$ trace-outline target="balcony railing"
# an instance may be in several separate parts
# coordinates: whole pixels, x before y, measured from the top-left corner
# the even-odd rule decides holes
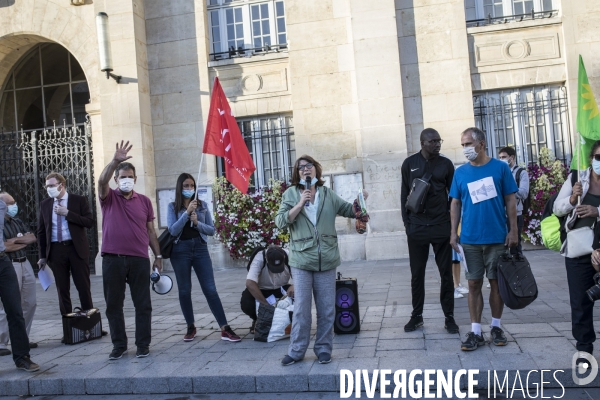
[[[548,11],[532,12],[524,14],[518,14],[514,15],[497,17],[492,17],[490,13],[486,18],[466,21],[467,27],[473,27],[490,25],[497,24],[504,24],[510,22],[520,22],[528,20],[545,19],[554,17],[558,15],[558,10],[552,10]]]
[[[256,54],[278,53],[287,51],[288,47],[287,43],[282,44],[272,45],[266,45],[262,47],[252,48],[245,48],[239,47],[236,50],[232,45],[228,51],[211,53],[210,56],[211,61],[216,61],[221,60],[238,58],[245,57],[249,58]]]

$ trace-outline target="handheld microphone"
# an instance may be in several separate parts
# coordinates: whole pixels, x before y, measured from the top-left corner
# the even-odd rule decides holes
[[[306,190],[310,190],[311,188],[311,183],[312,183],[311,181],[313,179],[309,177],[307,177],[311,179],[311,180],[305,181],[307,182],[306,183]],[[308,201],[305,203],[305,207],[308,207],[310,205],[310,201]]]

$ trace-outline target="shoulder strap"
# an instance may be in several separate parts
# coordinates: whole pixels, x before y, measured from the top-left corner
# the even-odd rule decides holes
[[[572,188],[577,182],[577,172],[576,170],[572,170],[571,173],[571,182]]]
[[[518,187],[519,188],[520,188],[521,174],[524,170],[524,168],[520,167],[517,169],[516,176],[516,183]]]
[[[262,250],[263,260],[263,264],[261,268],[261,272],[263,270],[266,265],[267,261],[266,263],[266,256],[265,249]]]

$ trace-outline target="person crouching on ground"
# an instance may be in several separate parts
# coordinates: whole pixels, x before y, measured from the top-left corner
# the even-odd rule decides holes
[[[292,268],[292,274],[294,281],[294,314],[288,354],[280,361],[285,367],[303,359],[309,346],[312,317],[311,312],[313,292],[317,314],[317,329],[314,350],[321,365],[331,361],[334,322],[335,316],[336,268],[341,264],[335,222],[337,215],[349,218],[357,218],[352,204],[347,202],[332,190],[324,186],[321,165],[310,156],[304,155],[296,160],[292,174],[292,186],[284,192],[281,204],[275,218],[275,223],[279,229],[287,228],[290,233],[290,244],[289,263]],[[364,190],[364,199],[369,195]]]
[[[253,334],[257,318],[256,307],[256,302],[266,305],[270,305],[266,298],[273,296],[278,299],[284,296],[283,289],[289,297],[294,297],[294,287],[289,283],[291,276],[291,270],[288,264],[288,250],[283,249],[279,246],[271,245],[267,249],[257,252],[250,265],[246,281],[246,288],[242,293],[240,304],[242,311],[252,319],[252,326],[249,332]]]

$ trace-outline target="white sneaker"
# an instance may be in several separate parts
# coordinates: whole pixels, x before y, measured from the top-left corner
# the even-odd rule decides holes
[[[459,283],[459,286],[455,289],[457,290],[461,293],[463,294],[467,294],[469,293],[469,289],[463,286]]]
[[[462,294],[457,290],[459,289],[455,289],[454,292],[454,297],[455,299],[459,298],[463,298],[464,297],[463,294]]]

